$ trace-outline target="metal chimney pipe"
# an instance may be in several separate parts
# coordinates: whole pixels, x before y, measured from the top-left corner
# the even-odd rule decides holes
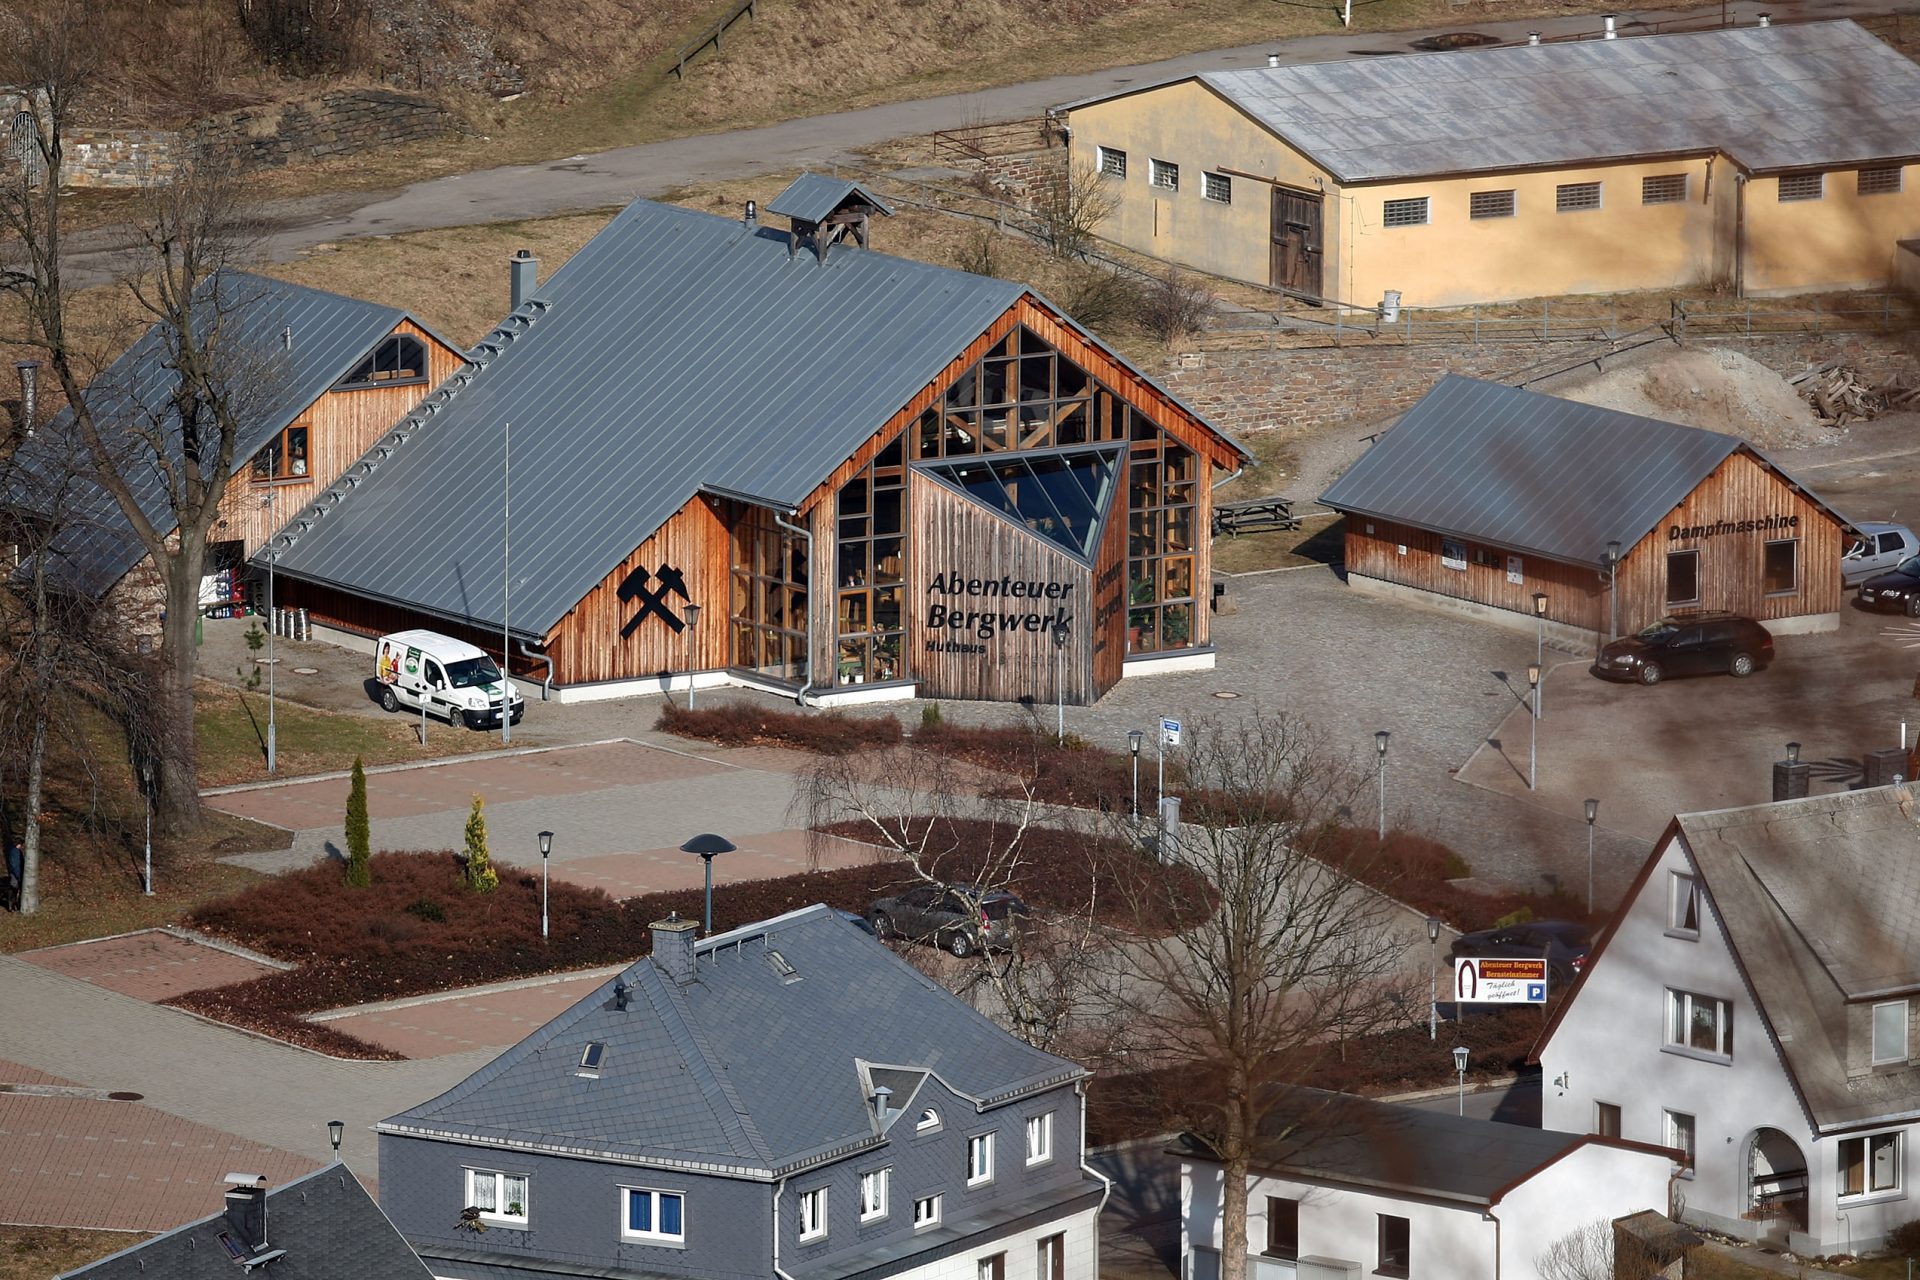
[[[532,297],[536,286],[538,261],[530,251],[524,248],[516,251],[510,259],[510,310],[517,310]]]
[[[743,214],[743,226],[750,229],[757,226],[757,201],[750,200],[745,203]]]
[[[20,420],[25,436],[31,438],[34,434],[37,418],[37,374],[41,363],[35,360],[19,360],[15,365],[20,384],[21,398]]]
[[[1764,28],[1770,27],[1771,21],[1771,14],[1767,12],[1763,12],[1758,15],[1758,23],[1759,27]]]
[[[1617,38],[1617,32],[1616,27],[1617,17],[1614,13],[1603,14],[1603,38],[1609,40]]]
[[[1278,68],[1281,64],[1279,53],[1270,53],[1266,55],[1266,65],[1270,68]]]
[[[1529,31],[1527,42],[1529,46],[1539,46],[1542,41],[1541,33],[1537,31]]]

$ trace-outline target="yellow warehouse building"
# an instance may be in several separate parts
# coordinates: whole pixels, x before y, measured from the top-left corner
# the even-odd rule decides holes
[[[1064,106],[1073,164],[1112,183],[1118,203],[1100,233],[1136,250],[1211,273],[1358,307],[1376,307],[1391,290],[1408,306],[1449,306],[1568,294],[1718,288],[1756,295],[1888,286],[1894,277],[1898,241],[1920,235],[1920,191],[1906,191],[1903,171],[1920,153],[1920,67],[1849,20],[1204,73]]]

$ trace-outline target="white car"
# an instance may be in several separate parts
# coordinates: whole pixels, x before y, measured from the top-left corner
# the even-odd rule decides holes
[[[1859,536],[1850,540],[1842,559],[1843,587],[1856,587],[1868,579],[1893,570],[1904,560],[1920,551],[1920,538],[1909,528],[1903,525],[1884,522],[1860,522],[1855,525]]]
[[[382,685],[381,702],[390,713],[405,707],[422,708],[446,718],[451,725],[478,728],[497,726],[501,718],[502,674],[486,652],[471,644],[428,631],[416,630],[380,637],[376,647],[377,678]],[[524,697],[507,682],[513,723],[518,723],[524,711]]]

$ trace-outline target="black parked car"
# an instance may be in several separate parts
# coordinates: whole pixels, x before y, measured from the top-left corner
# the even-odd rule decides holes
[[[917,885],[898,895],[874,900],[867,915],[880,939],[902,938],[942,947],[957,957],[969,956],[984,947],[1001,950],[1009,946],[1019,918],[1029,916],[1029,908],[1016,897],[1004,891],[984,891],[969,885],[957,884],[945,889],[935,885]]]
[[[1584,965],[1591,936],[1585,926],[1568,921],[1536,921],[1499,929],[1485,930],[1462,935],[1449,949],[1449,964],[1463,957],[1547,958],[1551,982],[1564,987],[1576,977]]]
[[[1878,611],[1903,612],[1910,617],[1920,617],[1920,556],[1912,556],[1903,561],[1893,570],[1867,580],[1860,586],[1858,598],[1860,606]]]
[[[1771,635],[1757,622],[1728,613],[1700,613],[1663,617],[1632,636],[1621,638],[1603,647],[1591,673],[1603,678],[1653,685],[1670,676],[1722,673],[1743,677],[1769,666],[1775,652]]]

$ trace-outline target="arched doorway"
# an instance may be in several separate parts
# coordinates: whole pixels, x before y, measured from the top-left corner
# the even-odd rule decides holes
[[[1760,1239],[1785,1243],[1788,1231],[1808,1231],[1808,1171],[1806,1158],[1792,1138],[1777,1129],[1763,1127],[1754,1131],[1747,1143],[1748,1196],[1744,1216],[1755,1223]]]

